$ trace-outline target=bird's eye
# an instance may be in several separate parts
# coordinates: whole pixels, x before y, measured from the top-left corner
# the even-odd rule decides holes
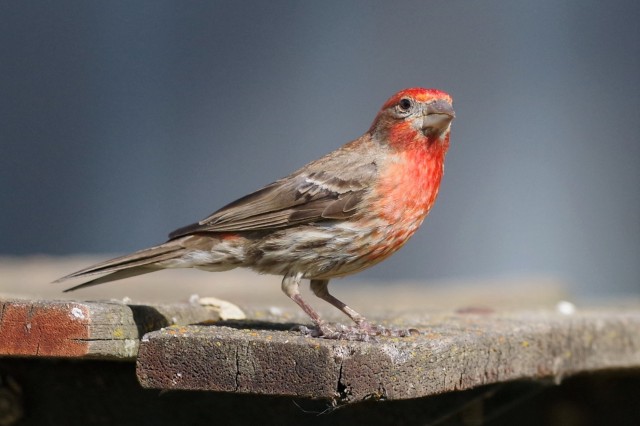
[[[410,110],[412,106],[412,103],[410,99],[404,98],[400,100],[398,104],[398,108],[400,112],[406,112]]]

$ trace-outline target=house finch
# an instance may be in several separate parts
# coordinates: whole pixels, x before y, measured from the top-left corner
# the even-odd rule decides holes
[[[368,131],[364,135],[287,176],[229,204],[199,222],[171,232],[166,243],[98,264],[66,276],[57,281],[80,277],[89,280],[66,291],[147,273],[167,268],[195,268],[211,271],[222,271],[240,267],[250,268],[260,273],[283,275],[282,290],[314,321],[314,329],[303,328],[308,334],[330,338],[362,338],[372,335],[406,335],[407,331],[387,329],[372,325],[361,315],[330,294],[328,290],[329,279],[359,272],[387,258],[401,247],[415,233],[435,202],[438,192],[449,142],[450,125],[455,116],[448,93],[433,89],[414,88],[401,91],[390,98],[382,107]],[[299,283],[304,278],[309,279],[313,293],[339,309],[356,323],[355,327],[327,324],[299,294]]]

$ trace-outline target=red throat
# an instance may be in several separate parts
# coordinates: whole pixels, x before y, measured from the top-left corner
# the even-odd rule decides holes
[[[389,136],[390,145],[394,153],[390,162],[381,174],[376,190],[378,198],[374,205],[376,215],[385,221],[386,248],[380,252],[374,251],[370,256],[378,261],[399,249],[417,230],[435,202],[444,170],[444,162],[449,143],[449,133],[447,132],[440,137],[427,138],[420,132],[411,127],[410,123],[401,122],[390,129]]]
[[[419,225],[433,205],[437,197],[440,183],[444,172],[444,162],[449,140],[448,133],[440,140],[419,143],[411,142],[404,146],[409,149],[399,150],[395,155],[395,160],[390,164],[382,175],[378,190],[378,194],[382,195],[379,200],[380,214],[391,223],[403,226]]]

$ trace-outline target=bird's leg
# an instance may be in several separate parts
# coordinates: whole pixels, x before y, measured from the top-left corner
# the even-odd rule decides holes
[[[333,296],[328,291],[328,280],[311,280],[311,288],[315,295],[331,304],[339,309],[352,319],[356,323],[356,327],[349,327],[338,324],[334,326],[326,323],[320,316],[301,296],[299,290],[299,285],[302,278],[302,273],[288,274],[283,278],[282,285],[283,292],[299,306],[310,318],[315,325],[315,329],[311,330],[305,327],[301,327],[301,331],[305,334],[315,337],[320,337],[330,339],[339,339],[368,341],[371,336],[394,336],[401,337],[413,334],[411,330],[402,330],[388,329],[382,326],[372,325],[361,315]]]
[[[301,272],[296,274],[288,274],[283,278],[282,285],[282,291],[302,309],[311,319],[318,330],[315,337],[317,337],[323,334],[323,327],[325,324],[318,313],[306,302],[302,298],[299,291],[299,286],[302,276]]]
[[[371,328],[370,324],[366,321],[365,317],[360,314],[338,299],[329,293],[328,286],[330,280],[310,280],[310,287],[314,295],[336,307],[345,314],[361,328]]]
[[[329,280],[312,280],[310,282],[310,288],[316,296],[336,307],[354,321],[357,326],[355,330],[351,327],[341,327],[341,329],[333,332],[333,336],[322,336],[328,338],[332,338],[354,340],[368,340],[369,336],[378,336],[382,335],[386,336],[403,337],[419,332],[414,329],[391,329],[378,325],[373,325],[366,320],[363,316],[329,293],[328,286]]]
[[[321,319],[320,315],[302,298],[299,292],[299,285],[303,274],[289,274],[284,277],[282,283],[282,291],[297,304],[311,319],[316,327],[313,330],[303,326],[299,329],[305,334],[314,337],[320,337],[330,339],[368,340],[369,334],[363,333],[358,329],[351,328],[339,325],[335,326],[331,326]],[[351,309],[350,311],[364,321],[364,318]],[[348,315],[353,318],[349,312]]]

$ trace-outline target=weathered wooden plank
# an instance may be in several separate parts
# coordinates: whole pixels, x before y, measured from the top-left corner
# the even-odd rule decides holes
[[[111,302],[32,301],[20,300],[0,300],[0,356],[80,357],[126,359],[131,359],[136,356],[140,338],[144,333],[174,324],[184,324],[218,320],[220,315],[214,310],[191,304],[159,305],[155,306],[133,305]]]
[[[86,344],[83,340],[88,340],[89,336],[86,319],[88,315],[88,309],[86,305],[76,304],[71,303],[46,305],[42,303],[20,302],[4,302],[2,314],[0,321],[0,354],[23,355],[42,355],[59,354],[63,356],[77,356],[84,353]]]
[[[422,334],[406,338],[379,338],[377,342],[332,341],[305,337],[296,332],[258,329],[245,323],[246,328],[211,326],[172,327],[147,334],[142,341],[137,362],[137,373],[142,386],[151,388],[207,390],[331,399],[340,403],[353,402],[368,399],[406,399],[512,380],[550,378],[559,381],[565,376],[581,372],[607,369],[640,367],[640,311],[593,311],[568,315],[552,312],[457,314],[425,318],[404,318],[397,321],[421,328]]]

